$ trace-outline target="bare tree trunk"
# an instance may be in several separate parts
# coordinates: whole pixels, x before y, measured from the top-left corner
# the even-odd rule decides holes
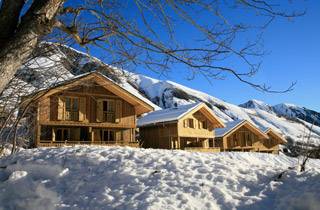
[[[11,38],[18,26],[19,21],[20,13],[25,3],[25,0],[14,0],[16,1],[8,0],[3,0],[3,2],[0,9],[0,23],[1,27],[0,34],[0,48],[4,47],[3,46],[7,41],[7,40]]]
[[[16,72],[27,59],[35,48],[40,38],[47,34],[47,33],[51,31],[54,25],[55,17],[60,7],[64,2],[66,0],[38,0],[33,2],[32,6],[22,18],[18,28],[12,37],[8,42],[4,44],[0,51],[0,76],[1,80],[0,87],[0,93],[2,93],[4,89],[13,77]]]

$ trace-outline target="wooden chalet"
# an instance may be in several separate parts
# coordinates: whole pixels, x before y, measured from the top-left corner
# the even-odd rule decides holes
[[[280,141],[279,135],[275,135],[272,130],[268,130],[268,132],[264,132],[250,122],[246,120],[237,120],[232,122],[226,123],[226,127],[222,128],[216,129],[215,145],[219,146],[221,149],[221,151],[240,151],[261,152],[274,153],[278,153],[279,149],[279,144],[283,140]]]
[[[224,127],[224,125],[212,111],[212,110],[203,103],[193,103],[195,104],[190,104],[163,110],[154,111],[139,119],[138,122],[140,137],[142,143],[142,147],[147,148],[176,149],[202,151],[219,151],[219,148],[216,148],[214,144],[214,129]]]
[[[267,134],[269,138],[268,139],[264,139],[263,143],[263,147],[260,148],[260,151],[263,152],[273,153],[278,154],[279,152],[279,145],[281,144],[285,144],[286,142],[286,140],[282,135],[270,128],[268,128],[264,130],[264,134],[265,132]]]
[[[93,72],[81,75],[67,81],[61,83],[54,87],[40,91],[23,99],[23,104],[32,104],[29,108],[30,123],[34,121],[34,146],[56,146],[80,144],[125,145],[134,146],[138,146],[135,136],[136,122],[137,116],[154,110],[152,103],[147,100],[141,95],[128,91],[124,88],[102,74],[97,72]]]

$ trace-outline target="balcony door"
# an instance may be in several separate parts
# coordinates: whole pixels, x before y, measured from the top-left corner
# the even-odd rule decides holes
[[[58,128],[56,129],[55,140],[58,141],[70,141],[70,129],[68,128]]]
[[[116,141],[115,138],[115,131],[111,130],[102,130],[101,137],[103,138],[101,138],[103,142],[108,143],[114,143]]]

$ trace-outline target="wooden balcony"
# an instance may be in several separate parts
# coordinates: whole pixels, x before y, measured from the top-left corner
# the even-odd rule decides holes
[[[85,145],[91,145],[110,146],[126,146],[138,148],[139,147],[139,143],[137,142],[129,142],[119,141],[115,142],[107,141],[93,141],[95,142],[89,141],[56,141],[44,140],[40,140],[40,141],[37,146],[40,147],[61,147],[66,146]]]

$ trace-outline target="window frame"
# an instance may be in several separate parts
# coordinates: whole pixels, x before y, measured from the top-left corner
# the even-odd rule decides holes
[[[115,143],[116,141],[116,134],[115,130],[106,129],[102,129],[101,132],[101,141],[107,143]],[[107,132],[107,140],[105,140],[105,135]],[[113,136],[112,137],[112,138],[109,137]]]
[[[69,121],[79,121],[80,103],[80,99],[79,97],[69,96],[65,96],[64,99],[64,105],[65,103],[64,110],[64,120]],[[68,99],[70,102],[70,107],[67,107],[68,103]],[[78,104],[77,105],[75,110],[75,104]],[[76,100],[76,103],[75,102]]]
[[[201,120],[202,128],[203,129],[208,129],[208,121],[206,120],[202,121]]]
[[[59,127],[55,129],[55,141],[62,142],[71,141],[71,132],[70,128],[61,128]],[[58,135],[59,137],[58,132],[61,131],[61,139],[58,139]],[[67,132],[67,139],[65,139],[65,132]]]
[[[195,128],[195,126],[194,119],[192,118],[188,118],[188,127],[191,128]],[[191,125],[192,125],[192,126],[191,127]]]
[[[116,100],[112,99],[103,99],[102,102],[102,108],[103,122],[115,123],[116,113]],[[107,103],[106,107],[107,109],[108,110],[103,109],[105,108],[105,103]],[[112,104],[110,107],[112,107],[112,111],[111,108],[109,111],[109,105]],[[110,116],[111,116],[111,119],[107,117]]]

